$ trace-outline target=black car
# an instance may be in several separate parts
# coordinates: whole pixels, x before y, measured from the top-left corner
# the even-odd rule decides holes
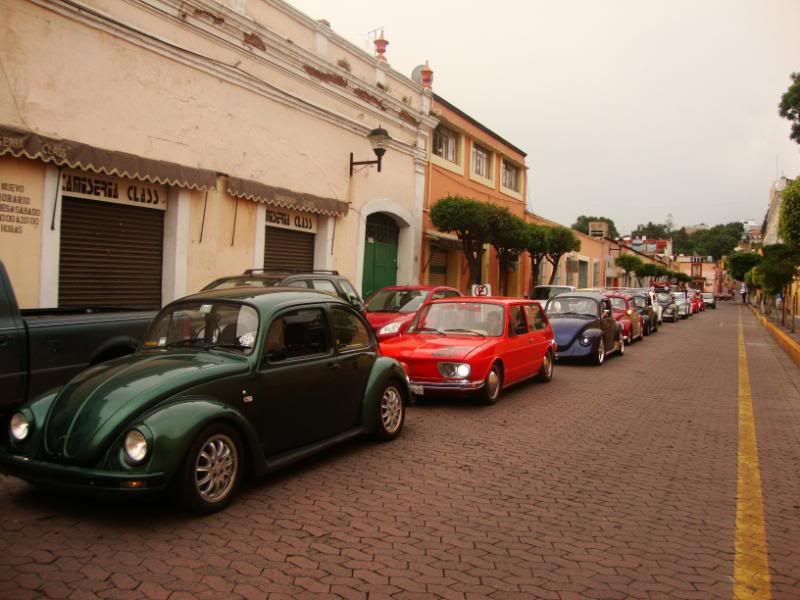
[[[548,301],[545,311],[552,327],[557,345],[556,358],[587,358],[595,364],[600,365],[604,362],[606,355],[615,351],[624,354],[624,338],[622,328],[613,315],[610,299],[605,294],[594,292],[568,292],[559,294]]]
[[[658,319],[656,310],[653,304],[649,293],[644,291],[640,292],[629,292],[634,301],[637,311],[643,317],[644,325],[644,335],[648,336],[652,333],[658,332]]]
[[[239,287],[268,287],[277,286],[319,290],[343,299],[360,311],[364,313],[364,302],[348,279],[334,270],[316,270],[309,272],[295,272],[288,270],[248,269],[243,274],[219,278],[204,287],[202,291]]]
[[[677,322],[679,318],[677,305],[673,296],[669,291],[659,291],[655,293],[657,301],[662,308],[662,320],[667,320],[673,322]]]

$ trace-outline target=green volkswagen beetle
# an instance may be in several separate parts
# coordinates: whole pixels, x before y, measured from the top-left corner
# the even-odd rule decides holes
[[[183,298],[165,307],[155,319],[135,354],[85,369],[60,390],[30,402],[8,419],[7,443],[0,445],[0,471],[48,487],[134,494],[168,491],[187,508],[198,513],[214,512],[228,505],[245,475],[262,475],[343,441],[366,433],[380,440],[393,440],[402,430],[409,391],[405,371],[396,360],[381,356],[375,337],[364,318],[348,304],[325,293],[284,288],[249,288],[210,291]]]

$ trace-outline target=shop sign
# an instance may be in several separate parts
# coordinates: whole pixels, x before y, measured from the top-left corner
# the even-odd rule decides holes
[[[287,210],[279,209],[269,206],[266,207],[266,224],[271,227],[275,227],[310,233],[317,233],[317,216],[313,214]]]
[[[41,216],[41,209],[35,206],[30,195],[26,192],[25,185],[19,182],[0,179],[0,235],[6,236],[23,234],[29,227],[38,228]]]
[[[167,204],[167,190],[165,186],[155,185],[145,182],[116,178],[112,178],[85,172],[64,172],[62,176],[61,187],[62,196],[82,198],[162,210],[166,210]]]

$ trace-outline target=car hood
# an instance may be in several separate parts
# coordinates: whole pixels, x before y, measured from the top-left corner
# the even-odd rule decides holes
[[[44,426],[44,449],[47,454],[65,461],[78,463],[94,460],[130,420],[160,401],[186,388],[211,380],[247,371],[250,365],[244,358],[204,351],[169,351],[163,354],[139,353],[95,366],[84,371],[71,380],[56,396],[46,418]]]
[[[477,336],[469,336],[414,334],[391,339],[380,344],[382,353],[404,362],[419,360],[463,360],[478,350],[496,340]]]
[[[559,348],[564,348],[570,345],[577,336],[588,327],[597,323],[597,319],[589,316],[564,316],[562,317],[550,317],[550,323],[553,330],[556,342]]]

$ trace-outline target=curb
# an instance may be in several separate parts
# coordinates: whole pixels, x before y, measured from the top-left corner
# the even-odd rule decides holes
[[[800,344],[794,340],[757,312],[753,306],[749,305],[748,306],[756,317],[772,335],[775,339],[779,346],[781,346],[795,364],[800,368]]]

